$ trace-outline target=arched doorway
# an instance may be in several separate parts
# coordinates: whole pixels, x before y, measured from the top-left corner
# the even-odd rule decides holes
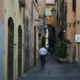
[[[19,26],[18,31],[18,77],[21,76],[22,72],[22,30],[21,26]]]
[[[55,45],[56,41],[56,35],[55,28],[50,25],[46,25],[48,26],[49,36],[48,34],[49,38],[48,36],[49,46],[49,50],[50,52],[54,52]]]
[[[8,63],[7,68],[8,66],[7,71],[7,76],[8,80],[13,80],[13,73],[14,59],[14,23],[12,18],[10,17],[8,20]]]

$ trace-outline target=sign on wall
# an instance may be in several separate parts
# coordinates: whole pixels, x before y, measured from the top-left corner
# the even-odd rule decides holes
[[[75,42],[80,42],[80,34],[76,34],[75,37]]]

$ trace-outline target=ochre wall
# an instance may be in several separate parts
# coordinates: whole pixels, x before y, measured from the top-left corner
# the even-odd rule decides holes
[[[69,54],[68,52],[69,55],[69,59],[71,63],[73,61],[73,57],[75,44],[75,36],[76,30],[76,26],[73,26],[74,21],[75,23],[75,17],[76,19],[75,14],[72,9],[72,0],[67,0],[67,27],[66,31],[67,30],[66,32],[67,40],[68,38],[71,42],[72,43],[70,48],[68,48],[69,50]],[[70,25],[69,26],[69,24],[70,24]]]
[[[46,19],[46,24],[47,24],[51,25],[55,27],[56,25],[56,16],[50,16],[50,17]]]
[[[7,58],[8,52],[8,20],[10,16],[13,20],[14,24],[14,45],[15,43],[14,48],[14,71],[13,69],[14,73],[14,80],[16,80],[18,77],[18,28],[20,24],[22,28],[22,45],[24,45],[24,31],[23,16],[23,8],[20,8],[19,5],[19,0],[4,0],[4,38],[5,36],[4,43],[4,50],[5,52],[4,57],[5,55],[4,60],[4,77],[5,79],[3,80],[7,80],[7,62],[8,56]],[[22,46],[22,75],[23,73],[23,66],[24,68],[23,64],[24,56],[23,58],[24,54],[23,55],[24,51],[24,46]]]
[[[4,13],[3,15],[4,11],[4,3],[3,5],[4,1],[5,0],[0,0],[0,19],[3,23],[4,17]]]

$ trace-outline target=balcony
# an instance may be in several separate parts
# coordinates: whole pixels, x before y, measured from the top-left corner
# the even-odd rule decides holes
[[[25,0],[19,0],[20,7],[23,7],[23,9],[26,5]]]

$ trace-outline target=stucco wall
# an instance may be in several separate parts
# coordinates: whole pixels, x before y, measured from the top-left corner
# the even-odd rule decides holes
[[[67,40],[68,38],[71,42],[72,43],[70,48],[69,49],[69,54],[70,58],[69,58],[72,63],[73,60],[74,49],[75,43],[75,36],[76,30],[76,26],[73,26],[73,24],[75,21],[75,14],[72,9],[72,0],[67,0]]]
[[[30,57],[29,61],[30,67],[34,65],[34,28],[36,25],[36,24],[35,20],[38,19],[38,10],[37,12],[38,8],[37,8],[35,3],[33,3],[33,21],[32,25],[30,29],[31,33],[30,31]],[[36,50],[37,48],[36,52],[37,52],[38,48],[38,42],[35,43],[37,43],[36,46]],[[37,32],[36,35],[37,36]],[[37,39],[39,38],[35,38]],[[36,40],[36,41],[37,41],[38,40]]]
[[[80,9],[79,11],[80,7],[80,0],[76,0],[76,20],[80,21]],[[80,63],[80,43],[76,43],[76,61],[79,61]],[[78,25],[76,22],[76,34],[80,34],[80,22]]]
[[[4,5],[3,7],[4,0],[0,0],[0,18],[3,22],[4,18],[3,12],[4,10]]]
[[[47,0],[40,0],[38,1],[39,7],[39,15],[43,17],[44,12],[45,13],[46,1]],[[42,25],[43,25],[43,18],[40,18],[39,24]]]
[[[3,15],[4,11],[3,13],[4,9],[3,2],[5,0],[0,0],[0,80],[4,80],[4,21],[3,23],[4,19],[4,13]]]
[[[0,80],[4,80],[4,25],[1,21],[0,19]]]
[[[51,25],[55,27],[56,25],[56,16],[53,16],[51,12],[52,8],[55,8],[56,10],[56,5],[54,4],[46,4],[46,8],[49,8],[50,12],[50,14],[48,18],[46,18],[46,24],[47,24]]]
[[[46,5],[46,0],[39,0],[38,4],[39,2],[39,11],[40,13],[38,14],[43,15],[45,11],[45,5],[46,7],[45,3]]]
[[[5,35],[4,33],[5,37],[5,40],[4,38],[5,41],[4,40],[5,43],[4,49],[5,53],[4,62],[5,60],[4,69],[4,76],[5,80],[7,80],[7,62],[8,48],[8,43],[7,45],[8,39],[8,21],[9,17],[13,17],[12,18],[14,22],[14,45],[15,43],[14,48],[14,71],[13,69],[14,73],[14,80],[16,80],[18,77],[18,65],[17,67],[18,63],[17,65],[18,61],[18,28],[20,24],[22,28],[22,45],[24,45],[24,32],[23,17],[23,9],[19,7],[19,0],[4,0],[4,23]],[[23,57],[24,59],[23,55],[24,51],[24,46],[22,46],[22,74],[23,72]]]

